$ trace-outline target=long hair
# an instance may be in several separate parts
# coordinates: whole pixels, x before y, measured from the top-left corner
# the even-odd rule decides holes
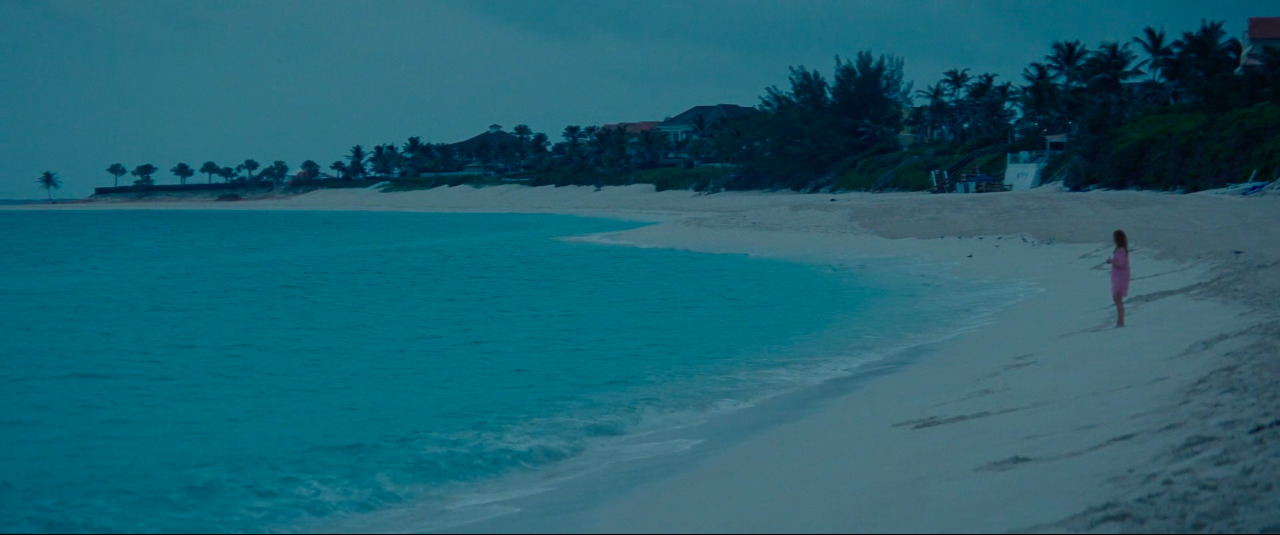
[[[1113,236],[1116,247],[1123,248],[1127,251],[1128,248],[1127,237],[1124,231],[1120,230],[1115,230]]]

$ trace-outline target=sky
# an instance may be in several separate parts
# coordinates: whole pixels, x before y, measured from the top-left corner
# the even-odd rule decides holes
[[[1043,58],[1056,40],[1080,40],[1092,48],[1102,41],[1128,41],[1149,25],[1175,35],[1198,28],[1201,20],[1223,20],[1229,36],[1241,37],[1249,16],[1280,16],[1280,2],[1256,0],[1063,0],[699,1],[516,0],[0,0],[0,199],[44,198],[34,180],[44,171],[55,171],[64,183],[54,197],[81,198],[114,180],[104,169],[117,161],[130,169],[147,162],[158,166],[157,183],[178,183],[168,170],[179,161],[197,168],[208,159],[228,167],[252,158],[265,165],[281,159],[293,168],[311,158],[326,168],[357,144],[403,143],[412,135],[433,143],[462,141],[498,123],[508,130],[521,123],[558,141],[565,126],[663,120],[694,106],[725,103],[755,107],[768,86],[788,87],[789,67],[802,65],[830,77],[836,56],[849,58],[865,50],[904,58],[905,77],[917,90],[936,82],[947,68],[966,68],[1018,84],[1023,67]]]

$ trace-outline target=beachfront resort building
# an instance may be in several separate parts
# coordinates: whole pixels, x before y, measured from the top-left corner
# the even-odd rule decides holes
[[[614,123],[602,125],[600,129],[605,131],[622,128],[631,136],[641,136],[647,133],[666,135],[668,146],[661,160],[661,165],[677,165],[688,160],[696,159],[695,150],[691,150],[694,141],[708,137],[717,123],[757,112],[754,108],[730,104],[695,106],[673,117],[660,121],[642,121],[630,123]]]
[[[599,129],[608,131],[619,128],[623,128],[628,135],[639,135],[645,132],[654,132],[661,121],[639,121],[641,122],[623,123],[613,123],[602,125]]]
[[[681,162],[698,160],[699,152],[696,141],[710,135],[714,127],[718,123],[758,112],[756,109],[732,104],[695,106],[658,124],[655,129],[665,134],[671,143],[663,161],[663,165],[675,165]]]
[[[682,113],[663,121],[656,126],[658,130],[667,134],[673,142],[689,141],[706,135],[714,124],[720,121],[731,119],[756,112],[754,108],[728,104],[712,105],[696,106]]]
[[[514,145],[519,142],[519,138],[513,134],[504,131],[501,125],[493,124],[488,127],[487,131],[466,140],[448,145],[452,148],[462,154],[470,155],[478,150],[489,149],[495,149],[500,146],[507,145]]]
[[[1248,19],[1247,28],[1245,33],[1244,46],[1245,53],[1241,56],[1241,67],[1257,66],[1262,64],[1262,51],[1266,48],[1272,48],[1280,52],[1280,17],[1252,17]]]
[[[1280,51],[1280,17],[1253,17],[1248,19],[1248,27],[1246,35],[1248,46],[1260,49],[1263,47],[1273,47]]]
[[[488,174],[507,170],[502,156],[521,144],[520,137],[503,130],[501,125],[493,124],[488,127],[487,131],[466,140],[447,145],[465,162],[461,171],[465,174]]]

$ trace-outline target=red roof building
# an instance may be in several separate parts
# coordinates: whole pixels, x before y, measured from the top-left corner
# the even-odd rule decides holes
[[[1280,48],[1280,17],[1252,17],[1248,19],[1248,28],[1246,34],[1249,45],[1259,49],[1265,46]]]
[[[641,121],[632,123],[614,123],[602,125],[600,128],[603,130],[612,130],[620,127],[624,127],[627,134],[639,134],[643,132],[652,130],[657,127],[660,121]]]
[[[1262,64],[1262,49],[1267,48],[1273,48],[1280,51],[1280,17],[1249,17],[1247,24],[1244,46],[1247,52],[1241,59],[1241,67],[1254,67]]]

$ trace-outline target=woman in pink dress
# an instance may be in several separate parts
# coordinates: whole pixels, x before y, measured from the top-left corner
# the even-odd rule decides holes
[[[1121,230],[1116,230],[1113,236],[1116,247],[1112,255],[1107,261],[1111,266],[1111,285],[1113,298],[1117,311],[1118,320],[1116,326],[1123,327],[1125,315],[1124,311],[1123,300],[1127,295],[1130,279],[1130,266],[1128,256],[1127,235]]]

